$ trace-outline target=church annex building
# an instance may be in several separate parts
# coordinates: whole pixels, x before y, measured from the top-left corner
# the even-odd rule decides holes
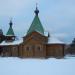
[[[64,46],[65,44],[57,39],[53,37],[50,35],[49,34],[47,31],[46,33],[40,21],[39,16],[38,17],[39,11],[37,7],[36,7],[34,20],[33,21],[30,27],[25,36],[22,37],[24,38],[19,38],[18,40],[18,36],[16,39],[16,34],[15,36],[14,31],[12,27],[13,24],[11,20],[9,24],[10,26],[8,30],[6,35],[3,34],[2,30],[0,30],[0,56],[15,57],[30,58],[42,58],[57,57],[64,57]]]

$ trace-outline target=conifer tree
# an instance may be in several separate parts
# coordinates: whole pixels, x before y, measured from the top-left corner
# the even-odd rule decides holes
[[[70,47],[68,49],[70,53],[71,54],[75,54],[75,37],[70,45]]]

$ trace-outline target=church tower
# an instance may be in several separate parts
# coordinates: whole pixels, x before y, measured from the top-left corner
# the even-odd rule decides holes
[[[44,29],[39,18],[38,13],[39,15],[39,11],[36,5],[36,10],[33,12],[35,12],[35,16],[33,21],[27,33],[27,34],[31,33],[35,31],[39,33],[44,35]]]
[[[15,40],[15,36],[12,26],[13,24],[11,19],[9,23],[9,28],[6,34],[6,42],[11,42]]]
[[[39,11],[36,5],[36,10],[34,11],[35,15],[35,16],[32,22],[28,31],[27,30],[27,34],[24,38],[23,36],[23,48],[22,46],[23,50],[23,56],[26,57],[45,57],[46,55],[46,44],[48,41],[48,36],[45,36],[44,31],[45,33],[45,31],[41,22],[39,18]]]

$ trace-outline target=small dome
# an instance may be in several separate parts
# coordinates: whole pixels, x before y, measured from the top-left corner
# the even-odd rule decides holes
[[[12,26],[13,24],[11,19],[9,23],[10,26],[6,35],[7,36],[15,36]]]

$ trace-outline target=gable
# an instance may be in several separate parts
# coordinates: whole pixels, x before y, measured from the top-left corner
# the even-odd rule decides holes
[[[39,33],[35,31],[35,32],[30,33],[32,34],[27,35],[24,37],[23,38],[24,43],[26,43],[30,41],[34,42],[43,43],[43,44],[46,43],[48,38],[47,37],[42,35]]]

